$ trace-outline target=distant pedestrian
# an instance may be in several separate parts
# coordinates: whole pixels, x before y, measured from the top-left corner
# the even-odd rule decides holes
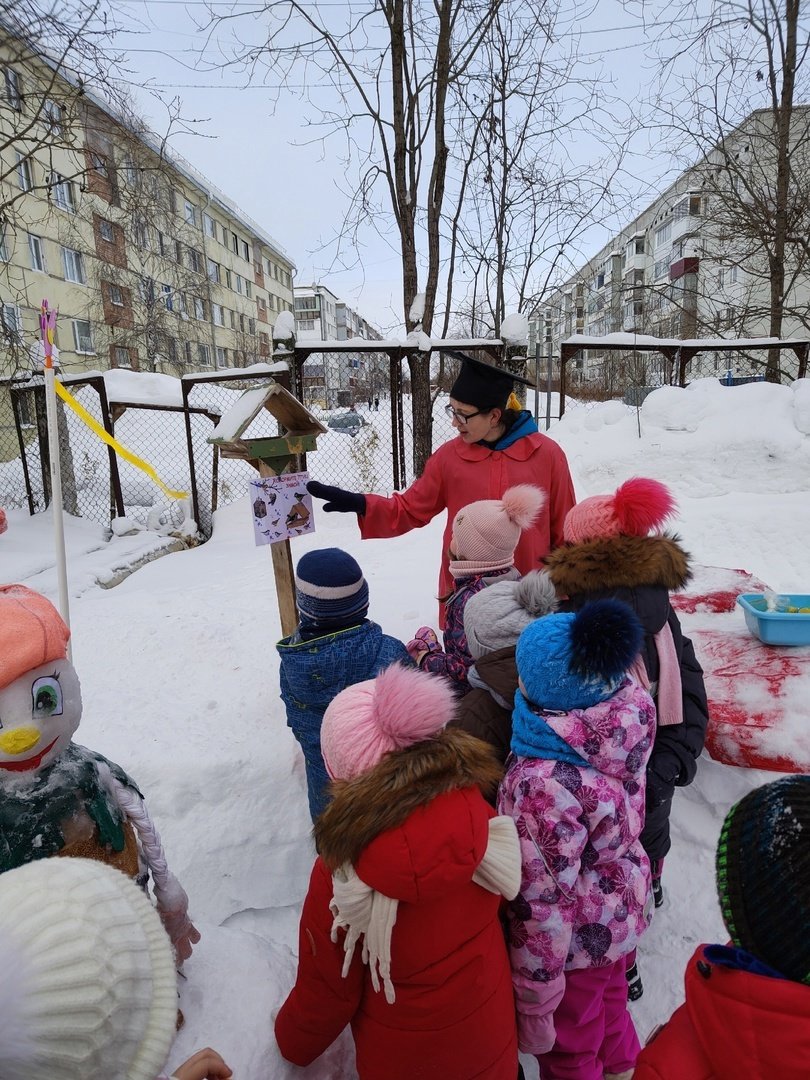
[[[372,409],[372,400],[370,397],[368,400],[368,410],[371,411]]]
[[[379,411],[379,397],[375,397],[374,400],[374,405],[375,411]]]

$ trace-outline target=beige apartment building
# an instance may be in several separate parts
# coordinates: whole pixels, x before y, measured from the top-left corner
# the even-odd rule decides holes
[[[39,308],[43,296],[58,310],[57,341],[61,369],[68,373],[117,367],[174,374],[246,366],[268,358],[272,350],[272,326],[279,311],[293,311],[293,262],[277,242],[180,156],[166,148],[134,118],[119,115],[43,57],[32,54],[11,38],[0,38],[0,378],[26,373],[36,361]]]

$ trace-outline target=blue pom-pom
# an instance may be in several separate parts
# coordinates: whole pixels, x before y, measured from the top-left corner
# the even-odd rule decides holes
[[[585,678],[613,682],[626,672],[640,651],[644,632],[638,617],[628,605],[618,600],[604,599],[587,603],[578,611],[571,628],[571,649],[570,670]]]

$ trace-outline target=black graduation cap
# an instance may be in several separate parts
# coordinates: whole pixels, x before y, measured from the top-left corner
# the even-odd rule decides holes
[[[528,386],[534,385],[530,380],[457,350],[441,349],[443,353],[461,362],[461,370],[450,391],[450,396],[456,400],[465,404],[473,405],[480,409],[505,408],[516,381]]]

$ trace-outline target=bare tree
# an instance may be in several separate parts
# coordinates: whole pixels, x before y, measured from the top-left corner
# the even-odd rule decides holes
[[[346,157],[354,169],[346,193],[349,205],[336,242],[337,258],[358,258],[358,235],[369,224],[390,235],[392,221],[401,258],[403,314],[406,330],[431,333],[437,312],[450,310],[449,302],[442,303],[442,283],[446,292],[457,262],[447,240],[463,216],[470,157],[469,135],[475,142],[493,109],[487,110],[494,27],[520,23],[524,51],[520,63],[529,64],[529,45],[547,40],[556,2],[509,0],[369,0],[331,12],[298,0],[265,0],[247,15],[213,15],[208,31],[222,42],[223,27],[230,27],[238,39],[227,62],[245,71],[251,78],[271,76],[273,84],[332,83],[338,96],[336,106],[314,105],[313,137],[340,136]],[[415,349],[409,360],[413,418],[414,468],[419,472],[431,450],[430,370],[426,356]],[[418,293],[425,294],[420,314],[412,305]],[[262,34],[256,38],[256,13],[261,14]]]
[[[702,9],[685,3],[663,5],[651,18],[669,20],[658,42],[658,56],[662,59],[661,80],[655,107],[659,129],[674,151],[695,162],[691,174],[709,209],[701,235],[703,252],[716,255],[714,272],[703,284],[712,329],[742,330],[758,322],[767,324],[769,336],[783,337],[786,321],[808,327],[807,308],[810,264],[810,108],[800,105],[810,89],[810,69],[807,64],[810,25],[797,0],[713,0]],[[778,382],[780,369],[778,348],[769,352],[765,377]],[[739,287],[724,297],[729,278],[740,276]]]

